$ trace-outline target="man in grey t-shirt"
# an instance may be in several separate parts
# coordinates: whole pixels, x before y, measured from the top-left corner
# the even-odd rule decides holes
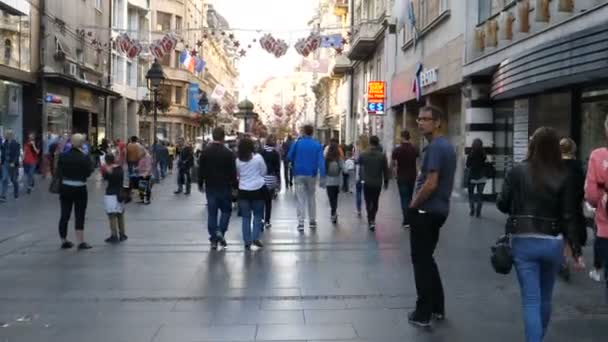
[[[456,164],[456,154],[454,148],[440,132],[442,113],[438,108],[431,106],[421,108],[417,120],[419,129],[430,144],[424,149],[421,171],[417,179],[413,198],[408,214],[411,225],[410,243],[411,247],[411,254],[418,297],[415,310],[409,314],[409,322],[422,327],[429,327],[432,318],[440,320],[444,318],[445,313],[443,288],[440,275],[433,254],[438,242],[440,229],[446,221],[450,207],[450,199],[453,187]]]

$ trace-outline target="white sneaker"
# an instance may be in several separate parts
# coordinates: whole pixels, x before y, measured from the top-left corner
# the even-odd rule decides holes
[[[589,277],[596,282],[601,282],[601,270],[595,269],[594,267],[589,273]]]

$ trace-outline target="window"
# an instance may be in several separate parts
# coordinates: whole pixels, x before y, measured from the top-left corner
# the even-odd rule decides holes
[[[413,0],[413,6],[415,22],[415,27],[418,32],[423,30],[432,23],[440,16],[449,10],[449,0]],[[409,20],[406,19],[405,27],[404,30],[403,43],[406,43],[413,39],[415,30],[410,24]],[[487,1],[496,1],[494,0],[479,0],[480,2]],[[513,0],[503,0],[510,2]]]
[[[178,105],[182,105],[183,95],[183,87],[176,86],[175,89],[175,103]]]
[[[95,0],[95,8],[100,12],[102,12],[102,0]]]
[[[77,49],[76,52],[76,58],[78,63],[83,64],[85,63],[84,51],[81,49]]]
[[[181,16],[176,16],[175,19],[175,29],[176,31],[180,31],[182,28],[182,22],[183,20]]]
[[[167,32],[171,30],[171,14],[158,11],[157,10],[156,17],[156,30],[159,31]]]
[[[123,84],[124,80],[124,58],[116,54],[112,56],[112,70],[114,82],[116,84]]]
[[[479,12],[478,14],[479,18],[478,22],[481,23],[488,19],[496,14],[500,13],[506,6],[516,1],[514,0],[479,0]]]
[[[135,79],[133,72],[134,71],[133,64],[132,62],[127,60],[126,77],[126,84],[131,87],[135,87],[136,86],[134,81]]]
[[[171,53],[166,53],[168,54],[165,54],[160,62],[162,66],[171,67]]]

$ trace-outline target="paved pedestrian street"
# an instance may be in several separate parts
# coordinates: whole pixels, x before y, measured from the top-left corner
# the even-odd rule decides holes
[[[394,185],[382,194],[376,234],[368,232],[364,219],[356,218],[353,194],[340,194],[339,225],[330,225],[328,202],[324,190],[318,190],[319,227],[315,233],[307,230],[301,235],[296,230],[295,198],[292,191],[281,193],[274,204],[273,227],[264,234],[265,250],[245,252],[241,242],[240,219],[233,214],[228,235],[229,249],[212,252],[207,240],[204,197],[196,191],[190,197],[173,195],[173,178],[153,188],[152,205],[129,204],[126,214],[128,241],[119,245],[106,245],[103,241],[109,233],[102,203],[102,185],[96,176],[89,187],[89,205],[85,235],[93,250],[82,252],[60,250],[57,229],[59,206],[57,198],[47,192],[43,182],[34,193],[0,205],[0,341],[172,342],[217,341],[523,341],[519,291],[515,274],[500,276],[494,273],[489,264],[489,247],[502,230],[503,217],[489,203],[481,219],[468,218],[467,204],[456,197],[451,215],[443,230],[436,256],[443,276],[446,295],[446,321],[434,324],[431,330],[419,329],[407,324],[407,313],[414,307],[415,291],[409,252],[409,233],[401,229],[398,196]],[[608,334],[608,309],[602,284],[593,282],[581,271],[568,283],[559,282],[556,287],[553,318],[546,341],[606,341]],[[591,250],[586,248],[586,257],[590,265]],[[73,220],[70,224],[70,236],[73,240]]]

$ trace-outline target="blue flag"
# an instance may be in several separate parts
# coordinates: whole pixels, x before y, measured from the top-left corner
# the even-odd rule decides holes
[[[206,63],[203,59],[204,58],[196,57],[195,70],[197,72],[201,72],[204,70]]]
[[[322,36],[321,39],[321,47],[324,48],[339,48],[343,46],[343,38],[341,34],[331,34],[333,35]]]
[[[186,60],[188,56],[188,51],[185,49],[181,51],[179,58],[179,64],[182,65],[183,65]]]

